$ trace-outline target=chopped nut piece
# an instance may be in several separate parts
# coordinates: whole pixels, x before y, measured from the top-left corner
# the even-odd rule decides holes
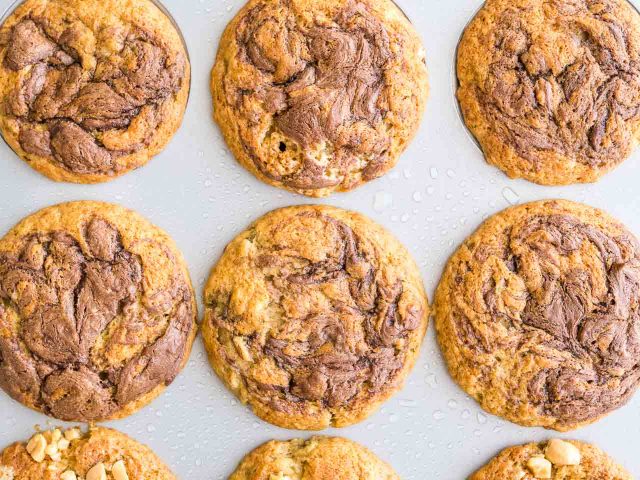
[[[87,472],[86,476],[86,480],[105,480],[107,479],[105,467],[103,463],[98,463]]]
[[[545,456],[552,464],[561,466],[564,465],[579,465],[581,461],[581,454],[578,448],[568,442],[558,439],[553,439],[549,441],[545,450]]]
[[[1,466],[0,464],[0,480],[14,480],[15,472],[13,468],[11,467],[5,466]]]
[[[61,429],[56,428],[56,429],[52,431],[51,438],[52,436],[52,442],[58,442],[62,437],[62,432],[59,430]]]
[[[252,356],[243,338],[239,336],[233,337],[233,342],[235,345],[237,351],[243,360],[248,361],[252,361]]]
[[[81,438],[81,433],[79,428],[74,428],[67,430],[64,432],[64,436],[66,440],[71,441]]]
[[[45,457],[45,450],[47,446],[46,440],[42,434],[38,433],[31,438],[28,443],[26,447],[27,451],[33,459],[35,461],[39,463],[43,461]]]
[[[61,475],[60,479],[63,480],[77,480],[77,477],[75,472],[71,470],[64,471]]]
[[[552,471],[552,465],[550,461],[545,458],[541,456],[533,456],[527,463],[527,467],[536,478],[543,479],[550,479]]]
[[[50,456],[55,455],[58,451],[57,443],[51,443],[47,445],[45,449],[45,453]]]
[[[282,473],[279,473],[275,474],[270,474],[269,480],[292,480],[290,477]]]
[[[66,438],[62,438],[58,441],[57,446],[58,450],[62,451],[67,449],[69,447],[70,443]]]
[[[129,478],[124,461],[120,460],[116,462],[112,467],[111,472],[115,480],[129,480]]]

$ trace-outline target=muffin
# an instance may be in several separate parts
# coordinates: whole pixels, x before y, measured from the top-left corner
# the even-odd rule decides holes
[[[491,217],[466,240],[449,261],[437,289],[435,300],[435,318],[439,344],[453,379],[487,411],[524,426],[539,426],[565,431],[591,423],[625,404],[640,383],[640,251],[638,241],[623,225],[598,209],[569,201],[551,200],[530,203],[510,208]]]
[[[177,480],[166,465],[147,447],[142,445],[116,430],[98,427],[94,427],[85,432],[75,427],[63,431],[58,428],[36,434],[27,442],[14,443],[0,453],[0,480],[138,480]]]
[[[228,387],[262,419],[285,428],[312,430],[350,425],[362,420],[399,389],[415,362],[427,325],[429,307],[417,267],[404,247],[383,228],[357,213],[326,206],[298,206],[272,211],[258,220],[231,242],[213,270],[205,287],[203,337],[213,368]]]
[[[504,450],[486,465],[469,478],[472,480],[532,480],[539,479],[562,480],[633,480],[632,476],[596,446],[577,441],[568,441],[557,439],[552,439],[547,442],[533,443],[508,448]]]
[[[392,468],[363,446],[346,439],[334,437],[314,437],[306,441],[301,439],[286,441],[271,441],[257,448],[244,458],[229,480],[286,480],[290,479],[321,480],[400,480]]]
[[[417,33],[404,15],[391,0],[291,0],[251,0],[240,11],[228,26],[221,40],[211,80],[215,118],[231,151],[242,165],[264,182],[308,196],[321,197],[336,191],[346,191],[381,176],[394,166],[416,132],[425,106],[428,90],[425,53]]]
[[[627,0],[592,0],[575,2],[571,0],[488,0],[465,30],[459,45],[457,58],[458,96],[465,123],[478,141],[488,162],[504,171],[507,175],[545,185],[559,185],[595,181],[627,158],[638,142],[640,131],[640,16]]]
[[[162,231],[135,213],[113,204],[85,201],[62,204],[44,209],[24,219],[0,240],[0,387],[16,400],[28,407],[62,420],[84,422],[94,422],[125,417],[143,407],[160,394],[186,364],[196,331],[197,309],[186,265],[172,240]]]
[[[186,105],[190,82],[190,68],[186,51],[178,31],[164,13],[150,0],[25,0],[5,21],[0,29],[0,131],[11,148],[32,167],[53,180],[80,183],[106,182],[143,165],[164,148],[180,125]]]

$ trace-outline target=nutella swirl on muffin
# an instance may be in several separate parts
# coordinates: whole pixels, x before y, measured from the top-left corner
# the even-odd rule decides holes
[[[251,0],[228,26],[222,40],[211,82],[216,118],[233,153],[243,165],[267,183],[312,196],[323,196],[335,191],[348,190],[380,176],[396,164],[397,158],[416,131],[428,90],[423,50],[415,31],[397,7],[390,0],[332,0],[319,3],[306,0]]]
[[[0,387],[23,404],[59,419],[74,421],[98,421],[125,416],[143,406],[160,393],[175,377],[185,363],[195,334],[196,309],[189,279],[178,253],[166,235],[134,214],[113,205],[90,202],[78,202],[49,208],[27,218],[0,241]]]
[[[0,60],[2,105],[0,109],[0,129],[11,147],[35,168],[53,179],[85,183],[109,180],[143,164],[164,147],[180,123],[189,87],[189,66],[183,45],[171,22],[148,0],[143,0],[135,9],[125,0],[110,0],[106,2],[67,0],[27,0],[9,17],[0,30]]]
[[[436,325],[440,344],[453,378],[488,411],[523,425],[569,430],[594,421],[624,404],[640,384],[640,248],[636,239],[622,225],[597,209],[566,201],[543,201],[511,208],[491,218],[470,236],[450,260],[436,294]]]
[[[366,417],[399,388],[415,360],[426,327],[428,306],[417,269],[402,246],[379,226],[357,214],[329,207],[303,206],[277,210],[261,218],[231,243],[214,269],[205,290],[205,315],[203,335],[213,367],[230,388],[262,418],[274,424],[290,428],[313,429],[352,424]]]
[[[480,143],[488,162],[498,167],[511,176],[549,185],[594,181],[626,159],[638,142],[640,133],[640,17],[627,0],[488,0],[466,29],[458,48],[458,95],[465,122]]]

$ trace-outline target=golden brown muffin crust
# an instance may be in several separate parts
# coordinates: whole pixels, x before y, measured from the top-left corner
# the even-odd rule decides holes
[[[551,475],[546,478],[550,480],[633,480],[633,477],[596,446],[577,441],[559,441],[554,439],[549,442],[533,443],[525,445],[511,447],[504,450],[476,473],[468,480],[536,480],[543,477],[535,475],[537,465],[541,463],[543,468],[550,468],[544,461],[548,461],[551,466]],[[563,459],[562,452],[565,448],[578,452],[579,463],[574,465],[562,465],[568,457]],[[560,444],[554,455],[549,454],[549,446],[554,442]]]
[[[229,244],[212,272],[205,289],[205,312],[203,336],[213,367],[226,384],[264,420],[286,428],[315,429],[353,424],[365,418],[400,387],[415,361],[426,329],[429,308],[417,267],[404,247],[385,230],[362,215],[327,206],[298,206],[273,211],[258,220]]]
[[[335,437],[314,437],[308,440],[271,441],[257,448],[244,458],[229,480],[399,480],[393,469],[364,447],[347,439]]]
[[[190,71],[187,55],[180,37],[170,20],[149,0],[25,0],[0,27],[0,130],[11,148],[34,168],[54,180],[81,183],[91,183],[107,181],[142,165],[164,148],[181,123],[189,91]]]
[[[0,241],[0,386],[15,399],[27,406],[62,420],[89,422],[124,417],[150,402],[171,382],[187,361],[196,330],[197,310],[189,276],[181,255],[170,238],[163,232],[135,213],[111,204],[85,201],[62,204],[44,209],[24,219]]]
[[[488,161],[509,175],[547,185],[594,181],[628,157],[638,141],[640,129],[640,16],[627,0],[488,0],[466,29],[458,48],[458,96],[466,124],[479,142]]]
[[[382,175],[396,164],[397,159],[416,132],[426,101],[428,90],[424,51],[417,34],[402,12],[389,0],[251,0],[237,15],[227,28],[222,38],[212,75],[211,84],[216,119],[230,148],[240,163],[266,183],[311,196],[325,196],[335,191],[346,191]]]
[[[564,431],[592,422],[626,403],[640,383],[640,248],[636,239],[624,226],[600,210],[570,201],[555,200],[530,203],[510,208],[492,217],[467,239],[449,261],[437,290],[435,301],[435,314],[438,339],[452,377],[489,412],[525,426],[542,426]]]
[[[115,430],[95,426],[85,433],[76,428],[63,431],[56,429],[40,433],[47,446],[56,445],[52,458],[47,453],[42,460],[38,455],[36,434],[29,442],[15,443],[0,453],[0,480],[66,480],[62,475],[66,472],[73,472],[78,479],[90,480],[87,474],[92,468],[100,469],[100,463],[104,468],[108,480],[121,480],[113,474],[123,467],[129,480],[175,480],[176,478],[169,469],[150,449]],[[3,468],[7,478],[2,477]],[[120,463],[122,467],[115,465]]]

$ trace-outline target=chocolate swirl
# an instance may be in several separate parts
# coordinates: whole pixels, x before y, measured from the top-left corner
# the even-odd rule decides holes
[[[459,97],[466,122],[480,142],[489,162],[503,169],[511,176],[522,177],[542,184],[557,184],[592,181],[624,160],[637,140],[640,115],[640,18],[626,0],[489,0],[467,29],[460,44],[458,59]]]
[[[150,293],[144,274],[143,260],[123,247],[117,227],[96,216],[87,224],[80,242],[65,231],[29,235],[21,239],[15,253],[0,253],[0,386],[18,401],[59,419],[71,421],[97,421],[117,417],[132,403],[172,381],[184,363],[195,324],[192,292],[178,266],[174,263],[170,287]],[[154,247],[171,260],[173,255],[160,245]]]
[[[73,175],[80,175],[102,180],[112,177],[143,163],[147,158],[129,161],[122,158],[140,153],[158,140],[158,131],[169,111],[167,106],[188,83],[187,63],[184,51],[175,51],[173,46],[157,32],[120,21],[112,23],[86,22],[85,12],[78,12],[78,18],[67,12],[62,20],[57,18],[57,9],[52,5],[49,10],[17,13],[18,17],[11,27],[4,27],[0,39],[4,54],[2,64],[6,75],[15,78],[15,89],[6,92],[1,113],[13,121],[12,128],[5,127],[3,133],[17,132],[16,143],[26,154],[44,158]],[[63,179],[73,179],[70,174]]]
[[[356,417],[366,416],[370,408],[397,388],[412,362],[426,325],[427,306],[415,267],[406,260],[385,262],[384,258],[395,253],[383,251],[378,239],[363,239],[363,224],[331,209],[301,207],[277,211],[263,218],[228,246],[225,254],[213,272],[206,290],[206,313],[203,331],[214,366],[228,384],[264,418],[279,425],[293,423],[298,429],[353,423]],[[371,235],[379,234],[379,227],[371,228]]]
[[[316,5],[296,2],[255,0],[242,10],[226,31],[213,74],[212,86],[216,107],[216,116],[228,141],[241,161],[245,156],[250,168],[268,180],[284,187],[312,195],[327,193],[338,188],[347,189],[381,175],[395,163],[395,158],[416,129],[426,94],[426,75],[423,56],[419,58],[419,43],[409,24],[393,4],[387,5],[389,25],[382,21],[379,7],[372,7],[369,1],[337,1],[316,11]],[[401,73],[409,78],[398,79]]]
[[[624,404],[640,384],[640,263],[638,242],[624,227],[595,209],[577,204],[557,201],[535,203],[509,209],[493,217],[471,236],[450,260],[436,297],[437,323],[440,342],[454,378],[489,411],[525,425],[540,425],[562,430],[568,430],[593,421]]]

